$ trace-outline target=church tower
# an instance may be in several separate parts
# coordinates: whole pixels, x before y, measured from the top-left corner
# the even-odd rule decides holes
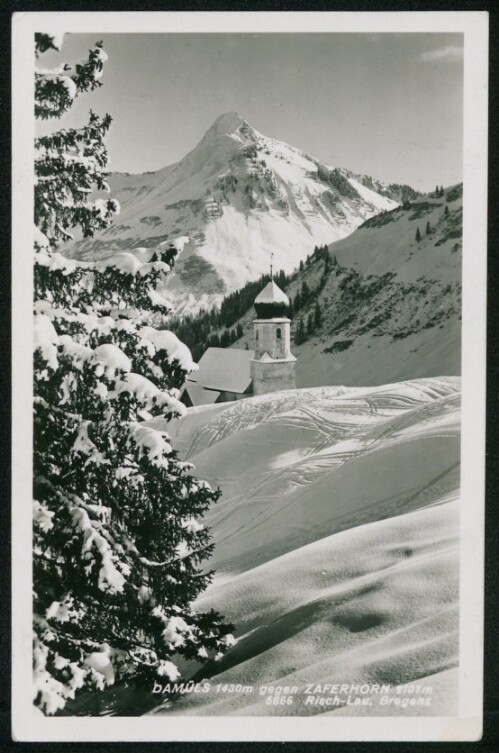
[[[289,309],[289,299],[272,279],[255,299],[254,306],[257,316],[254,322],[254,358],[250,360],[251,375],[253,382],[253,395],[259,395],[275,391],[295,388],[295,381],[296,359],[290,351],[290,320],[287,316]]]

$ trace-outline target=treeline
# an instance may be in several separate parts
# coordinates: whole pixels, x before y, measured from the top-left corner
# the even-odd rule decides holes
[[[315,246],[313,253],[308,256],[305,261],[301,261],[299,267],[299,271],[303,272],[306,267],[313,263],[322,261],[324,266],[322,274],[318,286],[311,290],[306,280],[303,280],[300,288],[294,297],[290,298],[291,308],[291,313],[295,315],[302,309],[308,306],[316,297],[321,291],[324,286],[326,279],[331,267],[338,265],[336,257],[331,257],[329,253],[328,246]]]
[[[328,170],[321,165],[318,165],[317,178],[321,181],[337,191],[339,194],[348,198],[355,199],[360,198],[360,195],[338,168],[334,168],[333,170]]]
[[[403,204],[414,200],[423,195],[418,191],[414,190],[411,186],[404,184],[390,183],[387,190],[379,190],[379,193],[393,199],[398,201]]]
[[[242,337],[244,333],[243,328],[239,321],[253,305],[256,297],[270,280],[270,274],[264,274],[257,281],[249,282],[240,289],[228,295],[222,302],[219,308],[214,308],[209,311],[202,310],[197,314],[174,318],[166,323],[165,327],[174,332],[190,349],[194,360],[198,361],[209,347],[228,347]],[[281,269],[274,277],[274,281],[285,292],[291,282],[296,280],[298,274],[312,263],[322,261],[325,266],[318,288],[312,290],[304,279],[295,296],[290,298],[289,318],[308,307],[325,284],[326,277],[331,267],[337,264],[336,257],[330,257],[327,245],[315,247],[312,253],[300,262],[299,268],[288,275]],[[314,315],[314,331],[320,321],[320,315]],[[309,330],[306,322],[304,326],[305,340]]]
[[[311,336],[315,333],[322,323],[322,310],[318,301],[316,301],[314,308],[308,315],[305,322],[304,316],[300,316],[297,322],[294,340],[295,344],[299,345],[306,341]]]
[[[304,262],[300,262],[300,271],[302,271],[310,264],[323,263],[323,269],[316,286],[312,288],[308,285],[307,281],[303,280],[300,288],[292,300],[292,309],[296,318],[298,313],[302,312],[297,319],[294,335],[294,345],[300,345],[312,336],[321,326],[323,322],[323,313],[318,299],[325,285],[330,272],[334,269],[336,273],[341,269],[335,255],[331,257],[327,245],[315,247],[314,251]]]
[[[227,347],[243,336],[243,330],[241,324],[234,326],[253,304],[256,297],[263,288],[271,279],[270,274],[265,274],[255,281],[247,283],[244,287],[228,295],[222,302],[219,308],[214,308],[209,311],[201,310],[197,315],[188,315],[170,320],[165,326],[176,334],[190,349],[194,360],[198,361],[206,350],[210,347]],[[282,269],[274,276],[274,280],[281,289],[285,290],[293,275],[287,275]],[[213,332],[221,328],[223,332]]]

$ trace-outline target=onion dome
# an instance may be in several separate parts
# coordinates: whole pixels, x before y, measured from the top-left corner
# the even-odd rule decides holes
[[[257,316],[262,319],[277,318],[287,316],[289,312],[290,303],[289,299],[272,279],[259,294],[255,299],[254,306]]]

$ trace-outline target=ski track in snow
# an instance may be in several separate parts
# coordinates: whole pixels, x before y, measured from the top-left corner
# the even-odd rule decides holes
[[[305,705],[307,683],[388,683],[394,686],[425,680],[442,691],[425,714],[448,714],[456,711],[458,541],[460,378],[446,377],[413,380],[370,388],[321,387],[276,393],[239,401],[189,410],[184,418],[168,425],[168,431],[181,456],[195,464],[196,474],[223,489],[223,496],[206,517],[217,545],[210,564],[218,574],[197,605],[198,609],[216,608],[237,625],[237,644],[220,660],[200,669],[197,677],[211,678],[212,688],[218,683],[294,685],[299,689],[291,706],[268,706],[258,694],[220,695],[215,692],[185,697],[171,706],[160,706],[154,713],[227,715],[385,714],[375,705],[357,709],[342,703],[338,708]],[[403,710],[405,714],[419,713],[417,707]]]

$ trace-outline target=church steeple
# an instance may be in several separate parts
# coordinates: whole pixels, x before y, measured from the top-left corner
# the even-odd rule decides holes
[[[287,315],[291,304],[287,296],[272,278],[256,298],[254,304],[257,317],[254,321],[255,353],[250,363],[253,382],[253,393],[256,395],[295,387],[295,377],[296,359],[290,351],[290,320]]]
[[[257,314],[258,318],[273,318],[286,316],[289,312],[290,302],[287,296],[272,279],[259,294],[254,301],[254,307]]]

